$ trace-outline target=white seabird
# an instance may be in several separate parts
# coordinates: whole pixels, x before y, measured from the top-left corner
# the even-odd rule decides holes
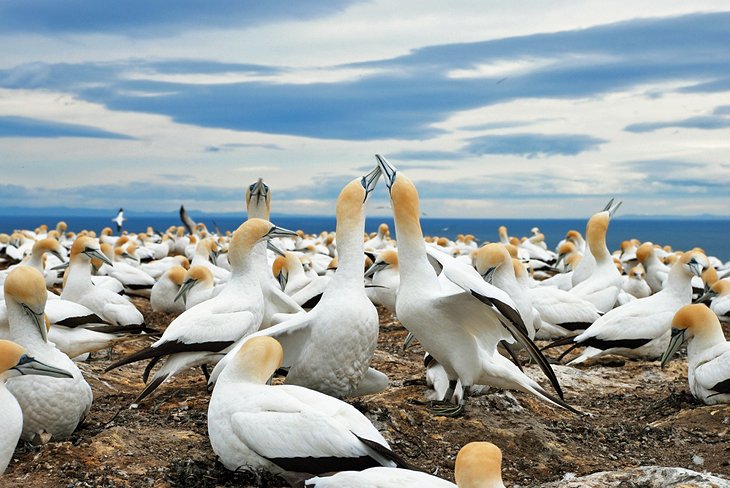
[[[444,269],[438,277],[429,263],[419,219],[417,190],[408,178],[389,164],[383,157],[376,155],[390,194],[397,234],[400,281],[395,310],[400,321],[419,341],[422,345],[446,370],[450,384],[444,399],[438,402],[432,402],[431,412],[444,415],[459,415],[463,412],[464,400],[456,406],[448,404],[460,379],[464,390],[477,383],[529,392],[553,404],[575,411],[560,399],[552,396],[497,351],[497,345],[502,341],[512,341],[516,338],[539,364],[558,392],[562,396],[555,374],[535,345],[527,336],[527,330],[512,301],[506,293],[489,284],[470,266],[434,249],[441,257],[439,264]]]
[[[69,436],[88,413],[91,406],[93,397],[91,389],[78,368],[69,357],[47,342],[47,328],[44,318],[44,311],[46,303],[45,282],[39,271],[29,267],[22,267],[14,270],[9,274],[5,282],[4,290],[11,336],[12,340],[25,348],[32,357],[54,367],[62,368],[74,377],[61,380],[36,376],[13,378],[7,382],[7,387],[17,400],[23,411],[23,424],[22,439],[39,443],[45,443],[51,438],[59,440]]]
[[[218,295],[191,308],[172,321],[158,341],[147,347],[113,363],[105,371],[109,371],[123,365],[146,359],[151,360],[143,376],[144,381],[153,367],[161,358],[166,358],[165,364],[160,368],[134,402],[139,402],[155,390],[159,385],[179,371],[191,367],[218,361],[236,341],[258,330],[263,317],[263,297],[256,272],[252,250],[257,244],[278,236],[295,235],[292,231],[280,228],[267,221],[253,218],[246,221],[234,232],[229,248],[229,258],[232,268],[231,277]]]
[[[726,341],[722,328],[715,314],[705,306],[701,304],[693,304],[682,307],[673,318],[670,344],[661,360],[663,366],[668,362],[685,341],[687,343],[688,378],[690,390],[694,397],[708,405],[723,403],[730,403],[730,342]]]
[[[364,256],[362,235],[365,221],[364,204],[376,185],[381,171],[376,167],[372,172],[347,184],[340,193],[336,204],[338,268],[318,304],[310,312],[297,314],[290,319],[261,331],[255,335],[268,335],[280,341],[285,351],[283,366],[289,369],[285,383],[304,386],[337,397],[375,393],[387,387],[387,377],[382,373],[368,367],[377,345],[379,322],[377,311],[365,293],[363,264]],[[211,377],[212,382],[234,353],[235,349],[217,365]]]
[[[28,355],[23,347],[11,341],[0,340],[0,416],[3,426],[0,430],[0,476],[4,473],[11,459],[21,435],[23,424],[23,418],[22,409],[13,395],[5,386],[6,380],[14,377],[36,375],[57,378],[73,378],[69,372],[43,363]]]
[[[691,284],[692,276],[699,276],[708,265],[707,257],[698,252],[687,252],[672,267],[666,284],[663,290],[646,298],[635,300],[614,309],[602,316],[580,335],[556,341],[547,347],[569,344],[573,345],[563,355],[578,346],[588,346],[580,355],[567,364],[571,365],[578,364],[592,358],[597,358],[605,354],[617,354],[626,356],[653,359],[659,358],[666,349],[670,336],[670,326],[672,318],[679,308],[690,303],[692,291]]]
[[[350,469],[360,470],[376,466],[396,466],[405,464],[390,449],[387,442],[366,417],[349,404],[324,394],[295,385],[269,386],[267,382],[282,363],[284,353],[279,343],[271,337],[262,336],[250,339],[238,350],[222,373],[214,388],[208,410],[208,431],[212,448],[228,470],[261,469],[275,473],[294,472],[314,475]]]

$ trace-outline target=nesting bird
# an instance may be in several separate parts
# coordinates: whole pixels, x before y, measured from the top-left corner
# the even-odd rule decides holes
[[[246,468],[261,469],[275,473],[289,472],[308,473],[312,475],[351,469],[359,470],[377,466],[404,466],[403,462],[390,449],[387,442],[366,417],[350,405],[327,395],[295,385],[269,386],[267,382],[282,363],[284,352],[278,342],[270,337],[263,336],[250,339],[237,351],[221,374],[213,391],[208,411],[208,429],[211,445],[225,467],[233,471]]]
[[[719,321],[716,315],[702,304],[685,305],[677,312],[672,320],[671,340],[668,347],[661,359],[662,367],[667,363],[681,346],[686,342],[687,346],[688,378],[690,390],[695,398],[708,405],[723,403],[730,403],[730,342],[726,341]]]
[[[5,382],[13,377],[28,376],[44,376],[54,378],[73,378],[69,372],[43,363],[28,355],[26,350],[21,346],[11,341],[0,340],[0,418],[2,418],[3,427],[0,431],[0,476],[4,473],[11,459],[22,432],[23,426],[23,412],[18,402],[10,391],[6,387]]]
[[[46,297],[45,281],[39,271],[26,266],[17,268],[10,273],[5,282],[4,289],[11,339],[26,349],[29,355],[51,366],[63,369],[73,377],[60,379],[38,376],[18,377],[8,380],[7,387],[17,400],[23,412],[23,427],[21,439],[43,444],[52,438],[58,440],[69,436],[88,413],[92,403],[93,397],[91,389],[78,368],[69,357],[47,342],[47,328],[44,316]]]

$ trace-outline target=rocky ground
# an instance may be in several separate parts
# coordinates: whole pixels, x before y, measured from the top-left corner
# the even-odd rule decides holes
[[[654,363],[610,358],[597,365],[580,368],[555,366],[569,403],[589,415],[582,417],[554,408],[528,395],[491,390],[486,395],[470,398],[465,416],[455,419],[433,416],[411,400],[423,399],[427,390],[423,382],[422,350],[416,345],[404,353],[401,348],[406,332],[387,311],[381,309],[381,335],[373,366],[389,375],[392,385],[383,393],[351,401],[377,425],[394,450],[419,467],[453,481],[454,457],[462,445],[475,440],[488,440],[503,448],[503,475],[507,486],[536,486],[550,482],[559,487],[569,478],[607,470],[619,470],[648,465],[681,467],[715,474],[730,479],[730,406],[702,406],[688,392],[685,358],[676,358],[664,370]],[[209,397],[200,371],[188,371],[163,386],[137,409],[126,408],[142,388],[142,362],[107,373],[102,372],[111,361],[104,353],[95,355],[91,362],[80,364],[96,396],[90,414],[71,439],[39,447],[20,445],[0,485],[4,487],[50,487],[183,486],[188,487],[241,486],[287,486],[279,479],[247,473],[230,473],[218,462],[208,442],[206,416]],[[162,329],[173,319],[172,315],[153,313],[145,299],[134,299],[150,326]],[[114,360],[147,344],[144,339],[114,348]],[[544,378],[535,367],[528,366],[528,373],[545,385]],[[630,483],[620,486],[650,486]]]

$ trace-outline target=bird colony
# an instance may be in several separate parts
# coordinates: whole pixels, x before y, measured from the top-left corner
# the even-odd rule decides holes
[[[609,359],[647,371],[660,371],[669,364],[686,363],[687,386],[698,405],[730,404],[730,348],[720,323],[730,321],[730,266],[696,248],[680,251],[629,238],[613,253],[606,246],[606,236],[619,201],[588,217],[585,232],[571,229],[553,252],[537,227],[527,238],[512,238],[502,226],[494,243],[477,243],[471,235],[451,239],[422,235],[418,193],[413,181],[378,154],[373,170],[343,186],[336,202],[337,229],[314,236],[278,227],[270,218],[272,191],[259,179],[246,192],[247,218],[234,232],[214,234],[182,213],[183,226],[137,234],[125,232],[123,210],[113,220],[118,228],[70,233],[62,224],[0,236],[2,298],[0,310],[0,474],[17,462],[16,450],[40,452],[71,439],[95,406],[92,384],[104,384],[131,367],[141,375],[142,389],[119,392],[116,416],[99,428],[111,428],[117,416],[143,416],[156,409],[162,391],[175,389],[180,376],[196,371],[207,403],[205,446],[227,471],[253,473],[256,483],[324,487],[503,487],[502,451],[511,440],[508,424],[494,438],[473,438],[453,448],[454,456],[447,463],[454,476],[425,468],[401,434],[363,407],[369,397],[412,384],[399,407],[439,421],[445,430],[468,425],[485,406],[483,396],[497,395],[526,417],[535,408],[564,423],[590,423],[597,412],[575,406],[580,394],[570,389],[584,373]],[[373,364],[385,313],[406,330],[401,349],[421,347],[424,355],[418,379],[380,371]],[[374,235],[365,234],[366,203],[381,181],[392,205],[397,242],[383,223]],[[150,327],[139,309],[140,300],[169,319],[164,327]],[[570,483],[567,473],[552,472],[550,478]],[[103,369],[91,374],[90,365],[102,363]],[[570,486],[597,486],[586,480]],[[717,485],[729,483],[707,474]]]

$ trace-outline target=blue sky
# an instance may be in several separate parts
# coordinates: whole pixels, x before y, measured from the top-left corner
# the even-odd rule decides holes
[[[244,188],[261,176],[272,189],[274,212],[329,214],[341,185],[374,165],[374,153],[381,153],[412,178],[420,190],[423,210],[432,216],[493,217],[584,217],[613,197],[624,200],[622,212],[634,214],[730,214],[730,5],[715,1],[568,2],[402,1],[195,2],[130,1],[116,6],[91,0],[0,2],[0,95],[1,205],[173,210],[183,204],[192,209],[227,212],[242,209]],[[377,192],[369,213],[387,213],[385,186]]]

